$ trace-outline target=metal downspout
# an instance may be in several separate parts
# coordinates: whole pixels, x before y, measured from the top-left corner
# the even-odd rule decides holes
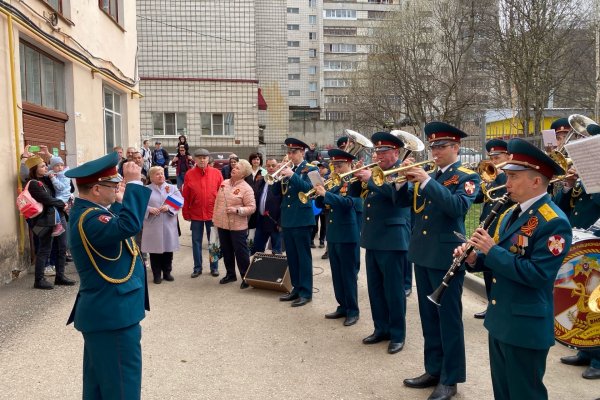
[[[17,179],[17,193],[21,193],[22,187],[20,176],[20,165],[21,161],[20,156],[19,123],[18,118],[17,93],[17,85],[15,69],[15,60],[14,53],[15,49],[14,42],[13,22],[12,15],[2,10],[0,11],[7,16],[8,27],[7,29],[9,45],[9,57],[11,81],[12,112],[13,116],[13,125],[15,148]],[[18,248],[21,255],[24,253],[24,237],[25,233],[24,226],[24,220],[21,214],[19,214],[19,243]]]

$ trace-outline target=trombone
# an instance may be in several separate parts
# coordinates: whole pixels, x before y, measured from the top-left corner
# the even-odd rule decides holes
[[[429,166],[430,171],[434,171],[437,167],[434,160],[427,160],[403,166],[398,167],[384,171],[381,167],[378,166],[373,168],[372,173],[372,178],[375,185],[380,186],[387,182],[387,176],[394,174],[410,169],[414,167],[423,166]],[[401,176],[396,178],[391,182],[396,183],[404,183],[407,179],[405,176]]]
[[[292,161],[287,161],[289,162],[284,163],[279,169],[272,174],[267,174],[265,178],[266,181],[268,185],[272,185],[277,182],[278,182],[282,179],[281,172],[287,167],[291,167],[289,166],[293,164]]]

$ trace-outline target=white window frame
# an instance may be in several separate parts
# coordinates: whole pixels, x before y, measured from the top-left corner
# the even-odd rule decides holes
[[[311,75],[316,75],[317,73],[317,67],[315,66],[309,66],[308,69],[308,74]]]
[[[152,124],[153,136],[158,137],[176,137],[188,134],[187,123],[187,113],[169,112],[152,112]],[[167,116],[173,116],[175,129],[173,134],[167,134]],[[156,131],[156,127],[154,126],[155,116],[160,116],[162,121],[162,133]],[[185,126],[180,127],[180,123]]]
[[[299,14],[299,8],[295,7],[287,7],[287,13],[294,14]]]
[[[343,9],[324,9],[323,12],[323,19],[330,19],[351,20],[357,20],[356,10]]]
[[[309,83],[309,91],[312,92],[316,92],[317,90],[317,82],[312,81],[310,82]]]
[[[103,112],[104,136],[105,146],[105,150],[107,154],[113,151],[114,146],[122,146],[122,103],[121,103],[123,94],[115,90],[108,86],[103,86],[102,96]],[[108,93],[112,98],[113,108],[108,108],[105,100]],[[112,129],[109,133],[109,128],[106,123],[108,116],[112,116],[113,124]]]
[[[312,49],[308,49],[309,57],[310,58],[316,58],[317,56],[317,49],[311,48]]]
[[[235,113],[225,112],[222,113],[200,113],[201,121],[201,136],[208,137],[235,137]],[[205,128],[205,124],[210,117],[209,125],[210,123],[210,131],[208,134]],[[219,124],[219,118],[223,122]]]
[[[287,46],[290,47],[300,47],[300,41],[287,41]]]
[[[296,31],[300,29],[300,28],[299,24],[287,24],[287,29],[288,31],[293,30],[291,31],[296,30]]]
[[[299,80],[301,79],[301,75],[299,73],[297,74],[288,74],[288,80]]]
[[[308,21],[309,25],[316,25],[317,23],[317,16],[315,15],[309,15],[308,17]]]
[[[301,96],[301,91],[299,90],[288,90],[288,96],[291,97],[297,97]]]
[[[317,100],[315,99],[309,99],[308,104],[310,108],[317,108],[318,104],[317,105]]]
[[[300,57],[288,57],[288,64],[299,64],[300,62]]]

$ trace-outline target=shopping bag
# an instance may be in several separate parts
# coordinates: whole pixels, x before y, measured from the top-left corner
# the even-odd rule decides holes
[[[222,254],[219,241],[218,231],[216,227],[212,226],[210,233],[210,238],[208,246],[209,254],[209,259],[210,263],[216,262],[222,258]]]

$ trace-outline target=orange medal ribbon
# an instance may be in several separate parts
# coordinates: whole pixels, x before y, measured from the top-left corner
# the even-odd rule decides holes
[[[521,232],[528,236],[531,236],[533,232],[537,227],[539,222],[537,217],[536,216],[532,216],[527,222],[526,224],[521,227]]]
[[[443,182],[444,187],[445,186],[448,186],[453,184],[457,184],[459,180],[459,176],[457,175],[453,175],[451,178]]]

